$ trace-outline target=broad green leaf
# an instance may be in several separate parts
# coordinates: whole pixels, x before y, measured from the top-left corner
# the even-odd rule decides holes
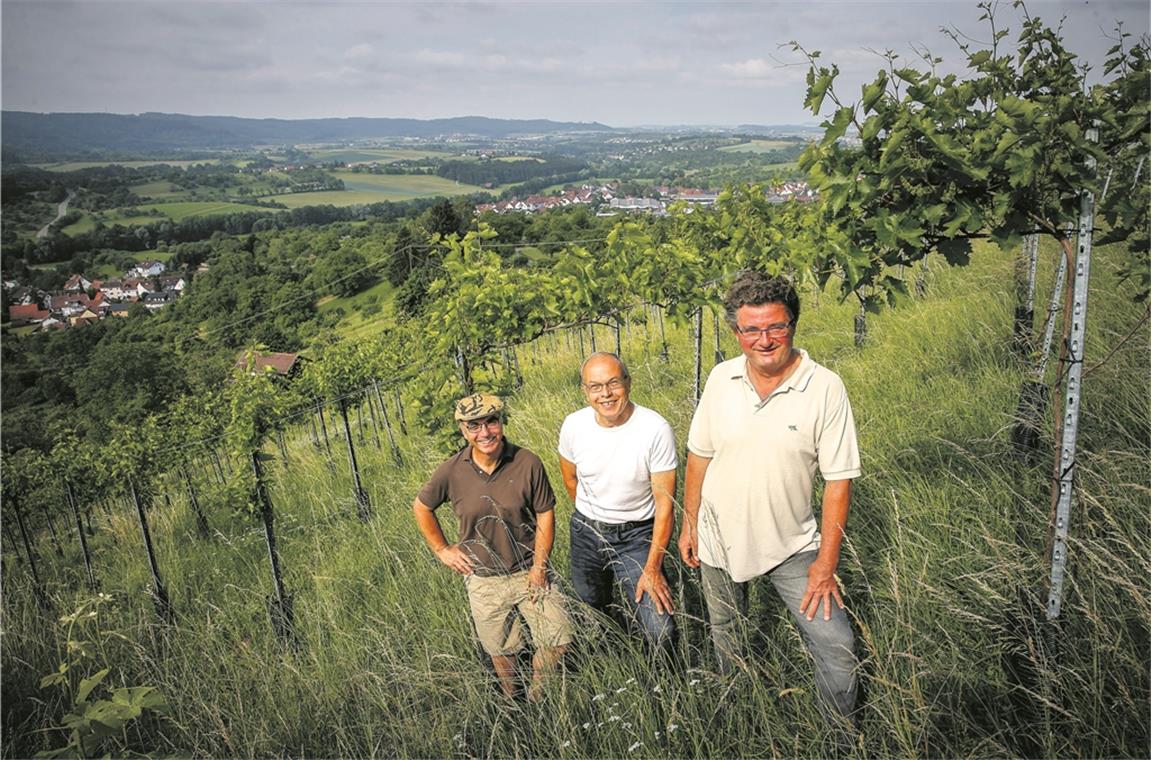
[[[85,702],[93,689],[109,674],[111,668],[105,668],[92,676],[81,680],[77,693],[76,700],[77,703]]]

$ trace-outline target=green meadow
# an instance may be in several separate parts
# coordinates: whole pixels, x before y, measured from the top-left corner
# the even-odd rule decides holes
[[[273,200],[291,208],[327,204],[342,206],[390,201],[409,200],[415,198],[459,195],[485,191],[484,188],[460,183],[432,175],[383,175],[338,171],[332,173],[344,182],[345,190],[283,194],[264,196],[264,200]]]
[[[350,410],[352,436],[372,504],[368,521],[357,520],[339,415],[329,406],[324,424],[302,416],[289,421],[283,447],[267,444],[282,563],[294,607],[296,646],[281,645],[269,624],[267,556],[258,520],[230,509],[220,475],[244,463],[224,461],[219,473],[207,448],[174,440],[164,467],[186,462],[211,532],[197,538],[186,481],[163,476],[148,514],[158,559],[178,620],[161,624],[148,597],[149,572],[133,508],[117,499],[97,499],[92,508],[94,568],[103,598],[84,588],[78,544],[62,523],[58,558],[45,531],[35,536],[50,604],[36,605],[27,563],[5,552],[3,756],[24,757],[65,745],[73,691],[42,680],[66,661],[79,663],[62,680],[72,688],[103,668],[116,687],[154,687],[168,706],[109,732],[99,754],[197,757],[900,758],[975,757],[1145,757],[1150,738],[1148,657],[1151,561],[1142,547],[1151,528],[1148,328],[1128,286],[1118,282],[1115,249],[1097,248],[1091,286],[1078,478],[1062,617],[1055,624],[1044,620],[1050,470],[1050,419],[1041,456],[1031,461],[1015,455],[1009,440],[1023,371],[1010,352],[1012,258],[984,245],[964,269],[949,269],[933,256],[925,294],[869,318],[866,345],[853,345],[854,305],[828,292],[806,292],[795,343],[845,379],[860,436],[865,474],[857,481],[839,573],[857,634],[863,701],[860,730],[824,718],[814,702],[811,663],[786,612],[763,583],[752,590],[753,653],[746,668],[730,679],[716,675],[697,575],[671,554],[665,566],[676,592],[679,670],[661,667],[610,620],[574,604],[578,642],[539,705],[502,699],[473,643],[463,582],[437,563],[415,530],[411,500],[445,453],[418,425],[412,400],[420,378],[382,389],[388,420],[363,405]],[[584,403],[575,381],[580,359],[594,348],[615,349],[614,333],[603,327],[554,333],[516,350],[525,385],[509,398],[508,438],[540,454],[558,493],[557,539],[551,563],[570,594],[567,522],[573,508],[560,482],[555,439],[563,417]],[[690,329],[649,308],[630,311],[619,333],[637,401],[666,415],[682,445],[692,414],[693,341]],[[710,313],[704,317],[704,374],[713,366],[716,337],[727,358],[739,349]],[[1045,246],[1040,305],[1050,296],[1052,251]],[[390,453],[389,429],[403,459],[398,465]],[[449,537],[455,524],[442,508]]]
[[[764,153],[794,146],[795,143],[789,141],[769,140],[762,140],[759,139],[735,145],[724,146],[718,149],[720,152],[729,152]]]
[[[184,168],[197,164],[215,164],[222,163],[222,159],[202,159],[198,160],[137,160],[115,161],[77,161],[31,164],[35,167],[50,171],[65,172],[75,171],[88,168],[94,168],[112,166],[120,166],[128,168],[137,168],[160,165],[165,165]]]
[[[446,158],[454,155],[447,152],[430,150],[399,148],[383,148],[379,149],[356,148],[352,149],[331,149],[309,150],[309,155],[315,159],[323,162],[362,163],[390,163],[396,161],[417,161],[427,158]]]
[[[127,226],[154,224],[166,218],[175,221],[196,217],[265,210],[260,207],[245,204],[217,201],[177,201],[169,203],[140,204],[133,209],[140,210],[156,210],[160,215],[129,213],[121,209],[116,209],[104,212],[102,221],[107,227],[116,224]],[[61,230],[66,234],[73,235],[91,231],[95,228],[97,220],[92,214],[85,212],[83,218]]]

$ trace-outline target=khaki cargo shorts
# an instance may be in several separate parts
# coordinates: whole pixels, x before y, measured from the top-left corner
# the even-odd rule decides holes
[[[524,647],[521,618],[526,622],[534,645],[537,649],[564,646],[572,641],[572,629],[563,596],[553,583],[538,592],[534,601],[529,591],[527,570],[508,575],[490,576],[469,575],[465,579],[471,611],[480,643],[489,655],[498,656],[514,654]]]

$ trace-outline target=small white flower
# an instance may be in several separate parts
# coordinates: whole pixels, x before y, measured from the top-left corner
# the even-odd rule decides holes
[[[688,682],[690,686],[694,686],[700,683],[700,679],[696,678],[697,679],[692,679]]]
[[[622,724],[622,727],[626,729],[631,729],[633,724],[630,722],[626,722]]]
[[[599,693],[595,695],[594,695],[592,699],[593,702],[601,701],[602,699],[606,698],[606,694],[604,693]]]
[[[673,733],[679,728],[678,724],[668,724],[667,729],[669,734]]]
[[[629,747],[628,751],[629,753],[633,752],[637,749],[642,746],[642,742],[635,742],[634,744]]]
[[[659,738],[661,734],[661,732],[657,730],[654,733],[654,737],[657,738]]]
[[[582,728],[586,730],[590,728],[591,724],[590,722],[586,722],[582,724]]]
[[[568,740],[561,745],[561,748],[566,748],[570,746],[572,741]]]
[[[660,693],[662,692],[662,688],[661,686],[657,684],[651,690],[655,693]]]
[[[617,715],[613,715],[608,718],[608,722],[613,722],[622,720],[621,716]]]
[[[627,684],[631,684],[636,682],[636,678],[632,677],[625,682]]]
[[[626,691],[626,687],[621,687],[615,690],[616,695],[617,694],[621,693],[625,691]]]

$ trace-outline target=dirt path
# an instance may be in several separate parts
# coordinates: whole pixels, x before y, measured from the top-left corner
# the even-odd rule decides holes
[[[47,238],[51,225],[63,217],[67,212],[69,203],[75,196],[75,191],[69,190],[67,196],[58,206],[56,217],[49,223],[44,226],[37,234],[37,238]]]

